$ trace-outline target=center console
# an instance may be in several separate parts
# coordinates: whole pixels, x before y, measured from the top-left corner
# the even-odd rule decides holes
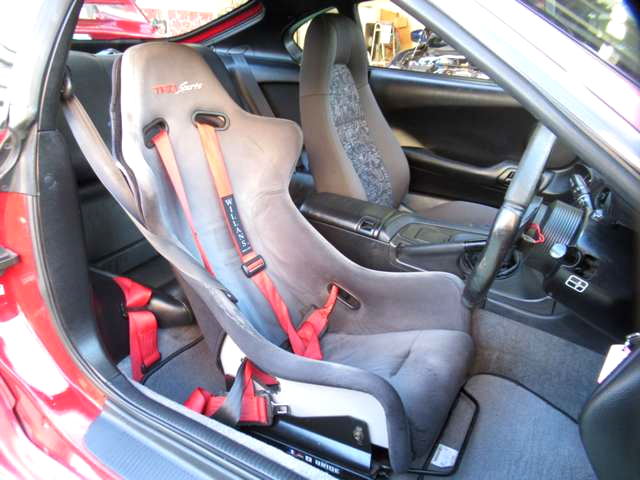
[[[364,201],[327,193],[313,193],[307,197],[301,208],[301,212],[318,231],[344,255],[360,265],[373,269],[387,271],[442,271],[451,273],[465,279],[472,269],[486,243],[489,231],[477,228],[434,221],[408,210],[387,208]],[[562,308],[543,289],[543,275],[521,261],[522,256],[515,248],[499,271],[488,295],[485,308],[529,323],[562,314]]]
[[[465,253],[480,252],[486,243],[488,231],[471,227],[432,221],[410,211],[398,210],[373,204],[368,202],[328,193],[316,193],[308,196],[301,208],[302,213],[323,236],[347,257],[368,268],[387,271],[414,271],[425,270],[450,272],[460,276],[465,274],[464,265],[461,261]]]

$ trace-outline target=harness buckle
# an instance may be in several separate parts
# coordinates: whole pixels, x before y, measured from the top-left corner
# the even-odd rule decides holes
[[[247,278],[251,278],[256,274],[262,271],[266,268],[266,263],[261,255],[256,255],[256,256],[247,261],[242,264],[242,270],[247,277]]]

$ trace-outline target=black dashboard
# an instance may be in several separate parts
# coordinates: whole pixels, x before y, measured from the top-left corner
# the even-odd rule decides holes
[[[543,274],[543,289],[551,296],[597,327],[606,322],[606,330],[623,334],[628,330],[632,314],[635,279],[634,272],[632,216],[631,209],[607,187],[597,172],[579,163],[570,178],[570,197],[567,201],[555,200],[548,204],[541,204],[528,227],[528,231],[518,245],[523,253],[523,262]],[[530,239],[538,232],[542,234],[540,238]]]

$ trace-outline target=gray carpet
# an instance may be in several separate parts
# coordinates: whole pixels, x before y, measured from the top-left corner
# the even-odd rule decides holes
[[[158,348],[162,357],[159,363],[155,364],[151,371],[145,376],[144,383],[146,387],[178,403],[183,403],[196,387],[202,387],[212,392],[216,393],[224,390],[224,377],[215,364],[215,358],[204,340],[197,341],[202,338],[200,330],[197,325],[191,325],[158,330]],[[131,377],[130,360],[127,356],[118,364],[118,368],[127,376]]]
[[[162,395],[179,403],[183,403],[196,387],[201,387],[213,393],[219,393],[225,390],[224,377],[215,364],[215,358],[211,353],[206,343],[203,339],[193,346],[175,356],[145,377],[144,385]]]
[[[584,480],[596,478],[583,449],[577,424],[534,394],[510,381],[491,375],[477,375],[470,379],[464,389],[480,404],[477,419],[457,471],[449,479],[471,479],[566,480]]]
[[[476,347],[476,355],[471,374],[488,373],[506,377],[520,383],[577,420],[583,406],[590,396],[596,386],[596,380],[604,359],[601,355],[542,331],[484,310],[477,310],[472,318],[472,334]]]

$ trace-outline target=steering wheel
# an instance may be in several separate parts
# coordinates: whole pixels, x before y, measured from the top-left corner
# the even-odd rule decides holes
[[[517,239],[521,220],[535,194],[550,153],[556,139],[555,135],[543,125],[539,123],[532,134],[515,174],[505,194],[504,201],[495,218],[485,247],[482,252],[478,261],[466,281],[462,299],[463,303],[469,308],[473,308],[481,304],[485,299],[488,291],[496,275],[506,256]]]

